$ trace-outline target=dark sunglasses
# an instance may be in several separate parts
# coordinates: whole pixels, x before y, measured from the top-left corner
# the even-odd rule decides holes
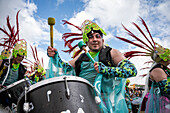
[[[20,57],[24,58],[26,56],[17,54],[18,57]]]

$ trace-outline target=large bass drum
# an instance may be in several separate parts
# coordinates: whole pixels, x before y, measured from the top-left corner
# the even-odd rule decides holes
[[[31,113],[59,113],[63,112],[78,113],[100,113],[100,110],[98,105],[96,104],[94,90],[91,84],[86,80],[82,78],[74,76],[59,76],[61,77],[56,77],[44,80],[37,83],[29,87],[28,92],[27,90],[26,94],[22,94],[19,99],[17,105],[17,112],[20,113],[28,112]]]
[[[11,103],[17,104],[18,99],[21,94],[25,91],[25,87],[29,87],[31,84],[28,78],[24,78],[24,79],[18,81],[13,83],[14,84],[11,84],[4,88],[0,90],[0,103],[4,106],[10,106],[13,104]]]

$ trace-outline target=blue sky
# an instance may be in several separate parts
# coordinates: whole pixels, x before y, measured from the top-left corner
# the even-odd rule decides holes
[[[17,11],[21,9],[19,15],[20,37],[26,40],[28,44],[28,58],[33,60],[30,50],[29,45],[35,45],[38,50],[39,57],[43,57],[45,60],[45,68],[47,68],[48,62],[48,58],[46,54],[46,50],[50,43],[50,28],[47,22],[48,17],[55,17],[56,23],[54,26],[54,47],[58,49],[62,59],[66,61],[71,60],[71,53],[70,55],[61,51],[62,50],[68,50],[64,46],[63,40],[61,38],[62,34],[66,32],[78,32],[75,28],[65,25],[63,27],[61,20],[65,19],[73,23],[79,27],[85,19],[89,19],[94,21],[101,27],[102,27],[107,34],[104,38],[105,39],[105,43],[116,49],[118,49],[122,52],[133,50],[138,50],[140,49],[135,47],[118,40],[113,36],[119,36],[126,37],[131,39],[125,32],[121,24],[123,24],[141,38],[144,39],[139,33],[136,29],[130,22],[134,22],[141,26],[141,23],[139,19],[139,16],[143,18],[147,24],[154,39],[158,43],[165,47],[170,48],[170,13],[170,0],[0,0],[0,27],[6,26],[6,18],[9,14],[10,20],[12,25],[15,25],[15,18]],[[142,57],[130,59],[136,66],[138,70],[139,75],[146,72],[140,70],[143,66],[144,61],[148,60],[150,58]],[[0,32],[0,38],[4,37],[4,33]]]

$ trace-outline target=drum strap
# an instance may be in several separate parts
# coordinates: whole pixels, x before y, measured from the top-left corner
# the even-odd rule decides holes
[[[3,63],[2,62],[2,66],[0,72],[0,79],[1,77],[1,76],[5,70],[6,70],[9,65],[9,63],[7,62]]]
[[[2,70],[0,72],[0,79],[3,72],[7,67],[5,66],[3,66]]]
[[[0,79],[3,72],[7,67],[5,66],[3,66],[2,70],[0,72]]]

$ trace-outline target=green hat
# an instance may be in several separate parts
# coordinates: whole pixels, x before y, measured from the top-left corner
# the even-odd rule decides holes
[[[20,55],[25,55],[23,56],[27,57],[27,42],[23,39],[18,41],[16,42],[18,43],[14,44],[14,48],[12,53],[12,57],[13,55],[16,59],[18,53]]]
[[[88,39],[87,34],[94,30],[95,31],[100,30],[102,34],[103,33],[106,37],[106,34],[102,28],[101,28],[95,23],[89,20],[85,20],[82,24],[82,25],[83,39],[84,43],[88,42],[89,38]]]

